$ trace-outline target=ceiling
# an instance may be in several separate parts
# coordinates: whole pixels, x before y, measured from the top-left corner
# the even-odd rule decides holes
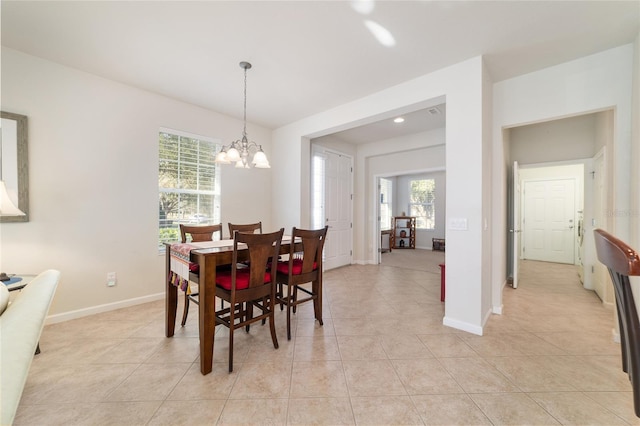
[[[314,139],[316,141],[322,141],[326,139],[336,139],[352,144],[362,144],[374,141],[380,141],[423,132],[439,128],[445,127],[446,121],[446,104],[440,104],[433,107],[423,109],[377,121],[372,123],[356,127]],[[405,120],[401,123],[395,123],[394,119],[400,117]]]
[[[94,74],[242,119],[243,71],[238,64],[245,59],[254,65],[247,75],[247,120],[271,128],[276,128],[481,54],[495,82],[632,42],[640,31],[640,2],[636,1],[401,1],[21,1],[1,0],[1,41],[4,46]],[[392,130],[408,129],[413,121],[407,120],[403,126],[367,130],[393,138]],[[368,136],[354,132],[343,136],[355,143]],[[379,27],[387,40],[377,38],[367,25]],[[411,133],[427,129],[413,127]]]

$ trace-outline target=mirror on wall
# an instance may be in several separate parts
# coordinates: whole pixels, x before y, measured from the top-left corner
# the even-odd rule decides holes
[[[10,198],[13,203],[26,215],[20,216],[0,216],[0,223],[15,222],[29,222],[28,171],[27,128],[27,116],[1,111],[0,164],[0,180],[4,181]]]

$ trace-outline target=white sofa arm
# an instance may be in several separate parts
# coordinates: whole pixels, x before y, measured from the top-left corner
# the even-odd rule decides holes
[[[0,317],[0,425],[6,425],[12,424],[27,378],[29,370],[60,276],[60,272],[55,270],[47,270],[36,277],[25,287],[21,291]]]

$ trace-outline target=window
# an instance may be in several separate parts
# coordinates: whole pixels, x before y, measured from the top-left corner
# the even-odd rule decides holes
[[[180,239],[179,223],[198,224],[214,224],[220,222],[220,201],[219,170],[214,162],[217,146],[213,140],[193,135],[189,135],[166,129],[161,129],[159,133],[159,236],[158,244],[159,250],[164,251],[164,242],[176,241]]]
[[[392,207],[392,180],[383,178],[380,178],[380,227],[381,230],[387,230],[391,229]]]
[[[416,216],[416,229],[429,229],[433,230],[435,227],[435,179],[410,180],[409,197],[409,208],[410,216]]]

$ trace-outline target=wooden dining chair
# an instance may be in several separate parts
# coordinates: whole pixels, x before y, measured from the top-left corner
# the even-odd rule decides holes
[[[262,225],[261,221],[256,223],[246,224],[236,224],[228,223],[230,239],[233,239],[235,232],[256,233],[262,233]]]
[[[278,285],[277,300],[281,307],[287,306],[287,339],[291,340],[291,311],[296,312],[297,305],[310,301],[314,302],[314,317],[323,326],[322,313],[322,285],[323,249],[327,233],[328,225],[321,229],[313,230],[300,229],[293,227],[291,236],[292,242],[288,260],[278,262],[277,269],[277,281]],[[302,253],[296,252],[294,243],[297,239],[301,240],[303,249]],[[298,298],[299,291],[305,294],[303,298]],[[311,282],[310,288],[302,286]]]
[[[219,238],[222,238],[222,223],[214,225],[198,226],[192,226],[180,224],[181,241],[182,243],[193,242],[198,242],[213,241],[216,233],[219,233]],[[182,319],[181,326],[185,326],[188,314],[190,302],[198,304],[198,298],[199,294],[197,289],[194,291],[192,287],[190,294],[185,293],[185,300]],[[189,266],[190,271],[189,276],[189,280],[195,283],[199,283],[198,264],[193,264]]]
[[[233,372],[233,350],[234,330],[245,327],[248,333],[250,323],[268,319],[273,345],[277,350],[278,346],[275,327],[274,314],[276,283],[276,260],[279,253],[284,227],[277,232],[262,234],[254,234],[238,232],[234,235],[234,245],[231,270],[221,271],[216,274],[216,296],[230,303],[229,307],[221,309],[215,312],[216,325],[220,324],[229,328],[229,372]],[[239,268],[238,263],[245,259],[249,260],[249,267]],[[256,316],[252,315],[254,306],[261,313]]]
[[[640,418],[640,324],[633,293],[629,280],[629,276],[640,276],[640,255],[625,243],[602,229],[596,229],[594,232],[596,249],[598,260],[608,268],[614,287],[621,343],[622,369],[628,374],[633,390],[635,415]]]
[[[215,232],[219,232],[218,238],[222,238],[222,224],[208,225],[204,225],[191,226],[182,224],[178,225],[180,226],[181,239],[182,243],[191,242],[198,242],[213,241],[215,236]]]

